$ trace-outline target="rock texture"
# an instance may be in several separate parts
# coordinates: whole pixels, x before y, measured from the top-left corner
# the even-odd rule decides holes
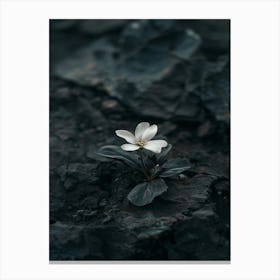
[[[67,20],[52,20],[50,26],[51,33],[50,104],[50,260],[230,260],[230,176],[229,172],[230,92],[229,22],[225,20],[97,20],[91,21]],[[132,206],[126,198],[132,188],[143,180],[142,175],[118,162],[103,159],[94,153],[102,145],[118,145],[123,142],[113,134],[117,128],[132,130],[140,120],[159,124],[159,131],[173,146],[169,156],[174,157],[188,158],[193,167],[176,178],[167,180],[168,190],[149,205],[142,207]]]

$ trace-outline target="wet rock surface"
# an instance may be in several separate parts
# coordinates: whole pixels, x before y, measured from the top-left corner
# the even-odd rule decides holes
[[[230,260],[230,178],[229,169],[230,161],[229,148],[230,114],[229,109],[230,95],[229,22],[225,20],[163,20],[63,21],[53,20],[50,25],[51,34],[50,43],[50,207],[50,260]],[[133,187],[143,181],[142,175],[119,162],[106,160],[93,153],[102,145],[117,145],[124,143],[113,134],[116,129],[132,130],[140,120],[158,124],[160,133],[173,145],[169,158],[188,158],[193,167],[176,178],[166,180],[169,189],[149,205],[138,207],[131,205],[127,199],[127,195]]]

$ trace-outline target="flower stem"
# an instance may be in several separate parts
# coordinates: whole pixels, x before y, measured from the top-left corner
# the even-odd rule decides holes
[[[149,171],[148,173],[144,162],[142,149],[139,150],[139,151],[141,162],[143,168],[142,170],[144,174],[148,181],[149,180],[150,182],[151,178],[149,174]]]

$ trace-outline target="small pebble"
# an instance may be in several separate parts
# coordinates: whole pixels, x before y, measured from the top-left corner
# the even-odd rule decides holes
[[[105,109],[110,109],[114,108],[118,106],[118,102],[115,100],[104,100],[102,103],[102,108]]]

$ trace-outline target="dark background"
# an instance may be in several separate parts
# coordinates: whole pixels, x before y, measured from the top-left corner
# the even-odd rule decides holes
[[[230,112],[230,20],[50,20],[50,260],[230,260]],[[159,134],[174,146],[169,157],[189,158],[193,167],[168,183],[169,187],[167,193],[155,199],[152,204],[142,207],[135,207],[128,202],[126,196],[135,185],[143,180],[142,176],[119,162],[103,161],[94,152],[103,145],[125,143],[114,134],[115,129],[134,130],[135,126],[142,121],[159,124]]]

